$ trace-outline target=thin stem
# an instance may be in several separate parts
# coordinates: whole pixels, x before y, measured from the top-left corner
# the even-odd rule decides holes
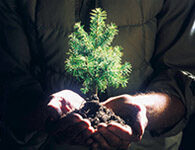
[[[98,89],[96,85],[95,89],[95,93],[98,97]]]

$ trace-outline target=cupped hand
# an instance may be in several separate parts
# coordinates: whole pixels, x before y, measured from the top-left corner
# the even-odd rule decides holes
[[[82,145],[86,146],[90,143],[87,143],[94,132],[94,128],[91,125],[89,121],[89,120],[81,118],[83,117],[76,113],[71,113],[55,121],[50,121],[47,126],[47,130],[50,134],[54,136],[55,139],[58,144],[62,144],[66,143],[76,145]]]
[[[84,102],[85,104],[85,101],[81,96],[74,92],[70,90],[62,90],[62,91],[55,93],[50,96],[51,98],[50,102],[48,104],[48,112],[51,119],[54,120],[58,119],[63,115],[76,109],[79,109]]]
[[[48,104],[48,109],[49,117],[46,123],[46,131],[55,138],[56,142],[59,144],[67,143],[77,145],[87,145],[89,144],[85,141],[90,141],[90,136],[94,133],[94,129],[91,125],[90,121],[86,119],[83,119],[82,116],[77,113],[72,112],[76,109],[80,109],[81,105],[85,103],[85,101],[81,96],[74,92],[69,90],[64,90],[57,93],[51,95],[51,99],[49,103]]]
[[[133,98],[135,97],[128,95],[121,95],[119,96],[110,98],[101,104],[103,105],[110,109],[112,109],[114,113],[120,116],[126,120],[128,121],[128,125],[132,128],[133,134],[137,139],[133,139],[138,141],[140,141],[144,133],[146,127],[148,123],[148,120],[146,114],[146,107],[141,103],[137,103],[136,99]]]

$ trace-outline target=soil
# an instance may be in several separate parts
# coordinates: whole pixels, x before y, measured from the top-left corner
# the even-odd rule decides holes
[[[97,128],[97,125],[100,123],[111,123],[109,122],[114,121],[123,125],[127,125],[127,124],[122,118],[118,116],[111,110],[100,104],[98,100],[96,99],[97,100],[92,100],[88,101],[78,110],[76,110],[76,113],[78,113],[84,118],[88,118],[91,123],[91,125],[95,128]]]

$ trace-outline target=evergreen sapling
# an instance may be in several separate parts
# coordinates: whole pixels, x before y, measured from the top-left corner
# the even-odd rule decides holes
[[[90,21],[90,31],[89,33],[84,30],[84,26],[79,22],[74,25],[74,31],[69,37],[69,41],[70,49],[68,53],[68,58],[65,63],[65,70],[74,76],[78,81],[82,83],[83,87],[81,90],[84,94],[90,93],[92,97],[98,100],[98,92],[104,92],[108,87],[112,87],[119,88],[120,86],[125,87],[128,82],[128,77],[131,71],[131,67],[130,63],[126,62],[123,64],[121,63],[122,51],[121,53],[122,47],[118,46],[113,46],[111,45],[114,38],[118,33],[117,27],[114,23],[106,24],[105,21],[107,17],[107,12],[99,8],[92,10]],[[113,112],[100,105],[98,102],[87,102],[82,109],[77,111],[84,117],[87,118],[91,121],[92,125],[97,126],[101,122],[109,122],[113,120],[124,123],[124,121],[117,116],[114,115]],[[108,117],[105,117],[106,113]]]

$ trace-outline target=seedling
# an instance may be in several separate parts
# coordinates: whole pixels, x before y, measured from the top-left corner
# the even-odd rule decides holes
[[[70,49],[68,53],[68,58],[65,63],[65,70],[75,77],[78,81],[82,83],[83,87],[82,86],[81,91],[85,94],[90,93],[92,97],[98,96],[98,92],[104,92],[108,87],[112,87],[119,88],[120,86],[124,87],[127,85],[130,72],[131,72],[131,67],[130,63],[126,62],[123,65],[121,61],[122,54],[121,49],[122,51],[122,46],[113,46],[111,45],[114,38],[118,33],[117,27],[114,23],[106,24],[105,21],[107,18],[107,13],[103,10],[99,8],[92,10],[90,20],[90,31],[86,32],[83,25],[79,22],[74,25],[74,32],[69,36],[70,42],[69,40]]]
[[[98,92],[104,92],[108,86],[113,86],[111,87],[119,88],[119,86],[125,87],[128,81],[128,76],[131,71],[131,65],[127,62],[123,64],[121,63],[122,47],[118,46],[111,46],[112,42],[115,36],[118,32],[117,26],[113,23],[109,24],[106,24],[105,21],[107,17],[107,13],[101,9],[97,8],[98,9],[92,10],[90,24],[90,32],[88,33],[84,30],[84,26],[77,22],[74,26],[74,32],[69,36],[70,40],[69,42],[70,48],[68,53],[69,57],[66,61],[65,69],[74,76],[78,80],[83,84],[83,88],[80,90],[85,94],[89,92],[98,96]]]

